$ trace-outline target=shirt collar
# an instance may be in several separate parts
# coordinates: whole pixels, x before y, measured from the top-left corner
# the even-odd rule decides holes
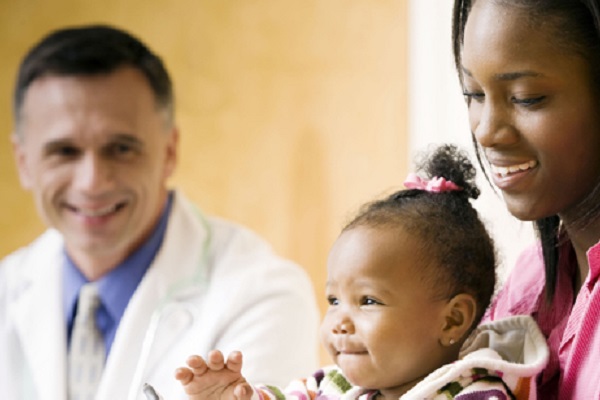
[[[130,299],[161,246],[166,229],[174,194],[170,192],[166,203],[160,218],[150,237],[135,251],[114,269],[97,281],[99,294],[102,305],[106,310],[114,323],[118,324]],[[67,326],[71,326],[73,322],[75,307],[80,289],[88,281],[63,249],[64,256],[63,271],[63,307],[66,318]]]
[[[588,282],[595,282],[600,274],[600,242],[588,249],[587,255],[589,267],[589,275]]]

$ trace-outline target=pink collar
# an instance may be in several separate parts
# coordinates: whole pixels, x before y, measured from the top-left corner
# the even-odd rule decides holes
[[[586,280],[587,285],[593,285],[597,280],[600,273],[600,242],[590,248],[587,253],[587,257],[589,266],[589,272],[588,277]]]

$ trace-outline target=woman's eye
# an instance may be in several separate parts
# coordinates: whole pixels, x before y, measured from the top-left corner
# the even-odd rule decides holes
[[[472,100],[478,103],[484,102],[482,101],[486,98],[484,94],[480,92],[475,92],[465,91],[464,90],[463,95],[467,104],[471,104]]]
[[[337,298],[332,296],[328,296],[327,299],[328,304],[331,306],[337,305],[338,304],[338,300]]]
[[[517,104],[522,106],[527,107],[539,104],[540,103],[544,100],[545,100],[546,96],[538,96],[536,97],[521,98],[513,97],[512,96],[511,101],[515,104]]]

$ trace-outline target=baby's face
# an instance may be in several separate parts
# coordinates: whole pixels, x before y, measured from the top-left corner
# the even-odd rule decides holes
[[[399,395],[408,390],[432,371],[442,365],[445,351],[438,341],[444,322],[443,314],[446,300],[433,300],[433,294],[421,278],[420,267],[431,261],[421,255],[414,237],[399,229],[363,227],[359,226],[342,233],[331,250],[328,262],[328,278],[326,290],[329,306],[321,326],[321,338],[332,359],[342,370],[345,376],[354,384],[362,387]]]

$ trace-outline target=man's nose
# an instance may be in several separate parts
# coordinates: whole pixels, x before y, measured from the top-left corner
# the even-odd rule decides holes
[[[78,189],[85,192],[93,193],[101,191],[108,187],[112,182],[114,177],[113,176],[112,169],[109,162],[98,155],[93,153],[88,153],[83,155],[75,166],[73,185]]]

